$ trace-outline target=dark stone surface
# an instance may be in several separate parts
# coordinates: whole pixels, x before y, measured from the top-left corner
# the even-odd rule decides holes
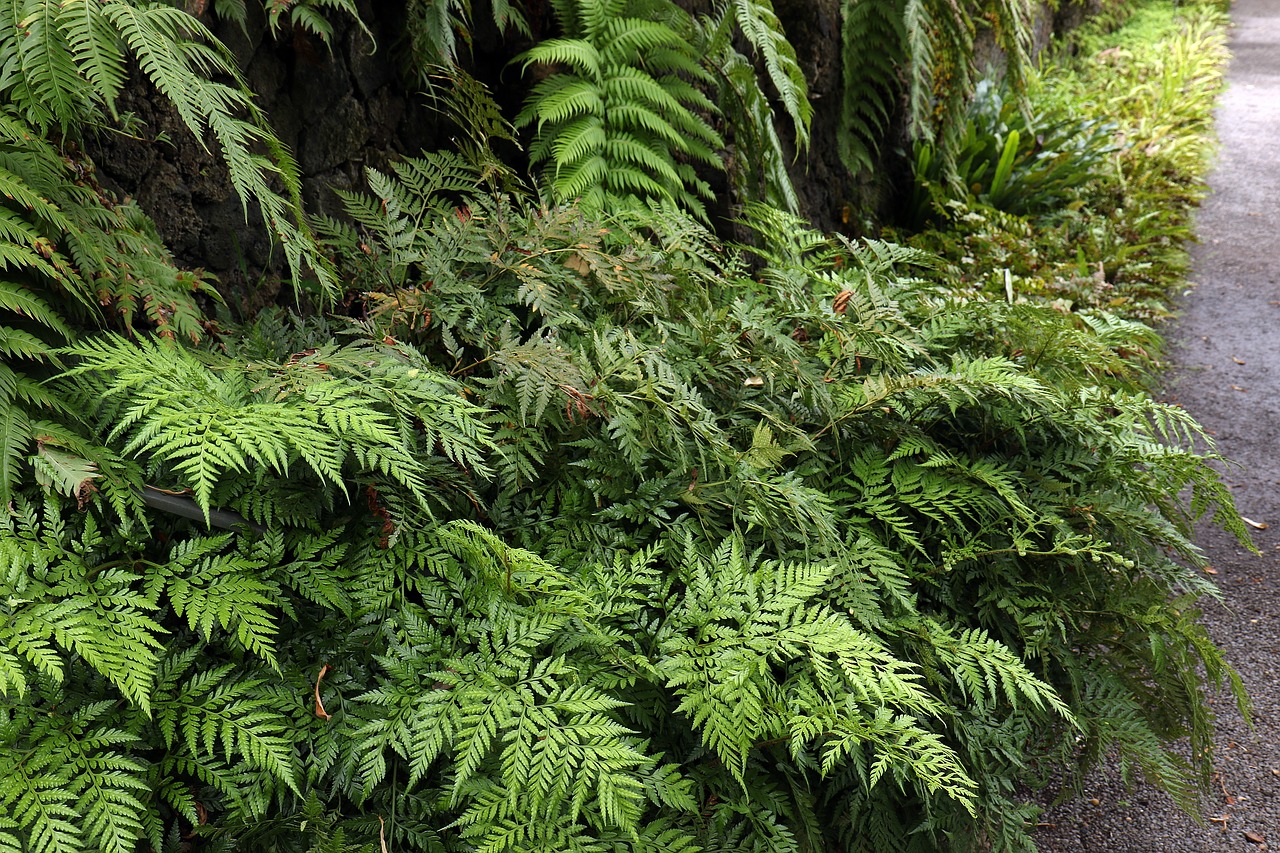
[[[365,164],[384,167],[394,159],[440,145],[439,122],[429,117],[415,81],[405,80],[392,49],[404,31],[396,6],[377,0],[362,2],[362,19],[374,30],[373,39],[341,12],[328,14],[335,28],[331,48],[313,36],[283,28],[275,37],[268,32],[261,4],[247,3],[247,26],[205,19],[231,50],[276,133],[298,160],[309,213],[339,214],[341,209],[331,188],[359,189]],[[119,109],[133,118],[131,134],[104,133],[89,147],[105,186],[134,199],[153,217],[160,232],[181,263],[215,271],[231,304],[250,310],[277,292],[284,269],[283,254],[273,249],[258,212],[251,204],[247,212],[234,192],[213,140],[196,141],[169,105],[148,83],[136,77],[120,99]]]

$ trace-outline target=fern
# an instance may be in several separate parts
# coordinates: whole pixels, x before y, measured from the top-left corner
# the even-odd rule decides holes
[[[718,4],[715,15],[698,20],[697,28],[705,65],[719,87],[719,96],[715,99],[725,113],[725,122],[732,130],[739,156],[731,159],[729,171],[744,199],[766,201],[796,213],[798,203],[787,167],[787,157],[776,123],[772,106],[751,59],[736,49],[733,37],[740,32],[764,62],[766,73],[790,120],[798,148],[807,146],[813,110],[807,95],[807,83],[792,46],[769,1],[739,0]]]
[[[148,323],[167,336],[197,337],[201,334],[193,299],[210,289],[200,276],[177,271],[150,225],[132,203],[108,206],[99,188],[78,179],[76,161],[67,161],[8,110],[0,115],[0,189],[9,200],[0,209],[0,261],[10,276],[0,287],[0,347],[8,357],[0,369],[0,399],[4,413],[0,442],[0,498],[8,499],[21,473],[31,464],[38,478],[67,495],[81,497],[91,488],[98,467],[109,462],[96,456],[68,421],[71,412],[67,402],[40,382],[59,364],[50,351],[73,336],[74,327],[87,319],[102,322],[116,320],[126,331]],[[104,306],[111,310],[104,318],[100,312]]]
[[[695,214],[705,217],[703,201],[711,197],[709,187],[694,175],[693,163],[717,165],[716,151],[724,144],[715,129],[693,110],[715,113],[715,105],[685,79],[707,80],[707,72],[698,64],[695,51],[681,32],[662,19],[673,15],[675,8],[662,0],[607,4],[598,0],[557,4],[565,36],[540,43],[518,58],[526,70],[535,63],[565,67],[537,84],[515,122],[517,127],[535,126],[536,136],[528,151],[534,163],[544,163],[544,179],[557,200],[580,198],[592,209],[602,209],[607,199],[646,198],[675,200]]]
[[[414,62],[421,71],[424,81],[431,85],[430,75],[436,69],[443,68],[454,74],[460,58],[459,42],[469,43],[472,24],[472,0],[413,0],[407,7],[408,28]],[[492,21],[500,33],[510,29],[526,36],[530,34],[529,24],[520,4],[507,0],[493,0],[489,5]]]
[[[486,430],[467,417],[473,411],[460,400],[447,400],[448,379],[412,365],[416,358],[411,349],[389,350],[390,366],[367,360],[374,350],[333,348],[305,353],[282,364],[227,371],[226,365],[159,342],[131,344],[116,337],[83,343],[66,351],[79,357],[80,363],[64,375],[86,377],[79,387],[100,397],[95,407],[109,441],[121,441],[124,454],[144,454],[167,467],[192,494],[207,516],[216,485],[230,472],[248,473],[258,465],[281,476],[301,466],[320,482],[343,489],[346,465],[402,486],[420,505],[427,506],[428,468],[410,452],[419,439],[440,447],[446,459],[484,471],[482,455],[487,442]],[[375,388],[370,399],[358,391],[357,380]]]
[[[1032,14],[1026,0],[970,0],[960,3],[937,0],[847,0],[842,5],[842,101],[840,155],[847,168],[855,172],[872,169],[900,97],[904,94],[911,138],[928,143],[937,138],[944,172],[954,181],[956,151],[964,129],[964,113],[977,84],[975,47],[978,21],[990,20],[996,43],[1004,53],[1008,76],[1017,91],[1029,65]]]
[[[906,58],[904,47],[907,3],[902,0],[846,0],[841,9],[842,31],[841,35],[842,95],[839,153],[847,169],[855,173],[872,168],[878,155],[880,141],[885,138],[896,111],[895,102],[899,87],[899,75]]]
[[[230,181],[245,205],[256,204],[281,245],[294,275],[299,278],[309,271],[326,287],[334,285],[329,267],[318,253],[301,211],[300,180],[295,163],[268,126],[227,49],[194,18],[175,8],[126,2],[58,4],[41,0],[29,0],[0,8],[0,55],[13,58],[15,72],[7,76],[0,91],[15,111],[41,134],[57,127],[62,134],[78,133],[81,127],[97,120],[98,111],[105,107],[114,118],[126,63],[130,58],[173,105],[186,126],[203,143],[206,130],[216,142],[227,165]],[[277,181],[283,185],[283,194],[272,186]]]
[[[812,117],[812,107],[808,100],[806,80],[798,62],[794,48],[787,39],[781,23],[768,0],[732,0],[731,4],[733,15],[744,36],[762,58],[769,77],[793,125],[800,147],[807,145],[809,125]]]
[[[600,220],[577,208],[481,192],[483,164],[441,154],[368,173],[371,192],[345,195],[351,221],[323,223],[326,241],[351,288],[342,316],[269,311],[244,328],[222,323],[210,337],[86,334],[52,352],[43,389],[66,423],[35,448],[31,470],[65,485],[100,460],[91,488],[67,497],[21,482],[0,528],[0,844],[28,849],[119,850],[182,840],[252,849],[474,850],[1027,849],[1027,788],[1047,765],[1080,771],[1112,750],[1190,807],[1212,754],[1207,692],[1241,687],[1196,620],[1196,601],[1208,594],[1190,532],[1198,517],[1235,515],[1195,423],[1137,390],[1122,350],[1135,330],[1101,313],[1086,320],[942,286],[953,274],[924,253],[885,242],[828,239],[782,211],[753,204],[742,215],[758,239],[749,259],[666,201]],[[606,26],[610,9],[563,2],[567,27]],[[1197,752],[1189,765],[1168,747],[1186,736]],[[6,320],[39,338],[52,328]]]

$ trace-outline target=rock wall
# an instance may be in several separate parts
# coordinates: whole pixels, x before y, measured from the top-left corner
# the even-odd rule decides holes
[[[364,2],[361,15],[374,31],[372,41],[359,26],[334,13],[335,32],[329,47],[312,35],[294,32],[275,39],[268,33],[261,5],[249,2],[247,27],[204,19],[234,53],[278,136],[295,155],[302,173],[304,198],[311,213],[341,213],[333,189],[360,189],[365,166],[385,167],[391,160],[442,144],[437,123],[393,58],[403,28],[397,3]],[[245,210],[232,188],[221,160],[191,135],[168,103],[143,80],[135,80],[118,104],[136,133],[103,132],[90,148],[104,184],[123,195],[133,196],[155,221],[162,236],[181,262],[213,271],[246,311],[274,300],[284,265],[256,209]]]
[[[328,15],[336,29],[329,45],[306,33],[285,30],[278,39],[268,32],[261,5],[249,0],[246,27],[203,18],[234,53],[281,140],[295,153],[303,175],[304,199],[312,213],[340,213],[334,189],[360,189],[365,166],[384,167],[394,159],[447,144],[449,134],[401,69],[404,3],[396,0],[360,0],[360,12],[373,36],[338,12]],[[244,211],[217,156],[193,139],[169,105],[141,80],[126,91],[119,105],[132,132],[103,132],[90,149],[105,185],[139,200],[181,262],[217,273],[233,303],[246,312],[271,302],[278,296],[283,265],[256,210]],[[857,233],[871,226],[859,214],[891,208],[896,187],[909,178],[901,160],[886,156],[874,179],[850,177],[838,159],[836,141],[840,103],[840,0],[774,0],[808,77],[815,110],[809,150],[793,163],[793,176],[807,216],[823,229]],[[517,108],[521,92],[503,84],[506,58],[513,50],[483,28],[486,10],[476,9],[475,74],[491,84],[506,107]],[[1061,0],[1056,10],[1041,1],[1037,17],[1037,50],[1055,34],[1079,23],[1098,0]],[[550,27],[549,13],[535,0],[527,0],[539,29]],[[693,11],[710,0],[684,0]],[[990,62],[999,63],[999,53],[989,44]],[[723,187],[723,176],[708,176]]]

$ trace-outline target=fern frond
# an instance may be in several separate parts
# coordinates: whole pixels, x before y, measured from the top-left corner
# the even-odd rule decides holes
[[[797,141],[802,149],[808,144],[808,135],[813,109],[808,97],[805,75],[799,65],[795,50],[788,39],[770,0],[731,0],[734,16],[744,36],[762,58],[771,81],[792,121]]]
[[[527,70],[533,62],[563,67],[536,86],[515,122],[517,127],[536,125],[536,137],[529,150],[534,163],[544,163],[544,176],[556,199],[653,198],[675,200],[690,209],[702,209],[695,196],[706,191],[683,174],[676,156],[686,156],[712,166],[719,163],[713,151],[724,145],[715,129],[695,111],[714,112],[714,104],[677,75],[706,79],[691,43],[658,14],[649,19],[633,14],[607,15],[591,0],[580,0],[579,7],[561,9],[565,37],[543,41],[518,58]],[[618,10],[651,11],[638,2],[619,4]]]

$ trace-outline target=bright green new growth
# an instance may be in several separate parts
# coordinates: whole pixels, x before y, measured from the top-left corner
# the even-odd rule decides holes
[[[9,502],[20,476],[30,467],[39,482],[68,496],[88,498],[100,470],[117,462],[84,442],[71,408],[42,380],[60,369],[50,350],[70,340],[76,325],[100,326],[105,306],[108,323],[128,332],[147,325],[163,336],[195,340],[203,335],[197,295],[217,298],[202,274],[177,270],[149,220],[132,202],[120,203],[98,185],[88,158],[61,149],[45,139],[74,140],[87,127],[115,117],[129,62],[166,98],[201,144],[215,144],[228,168],[228,178],[247,208],[255,204],[278,239],[294,276],[314,275],[324,289],[336,286],[328,262],[319,255],[301,210],[300,181],[291,157],[271,132],[228,51],[196,19],[172,7],[119,1],[64,3],[30,0],[0,6],[1,95],[6,101],[0,119],[0,270],[0,350],[7,358],[0,366],[0,505]]]

